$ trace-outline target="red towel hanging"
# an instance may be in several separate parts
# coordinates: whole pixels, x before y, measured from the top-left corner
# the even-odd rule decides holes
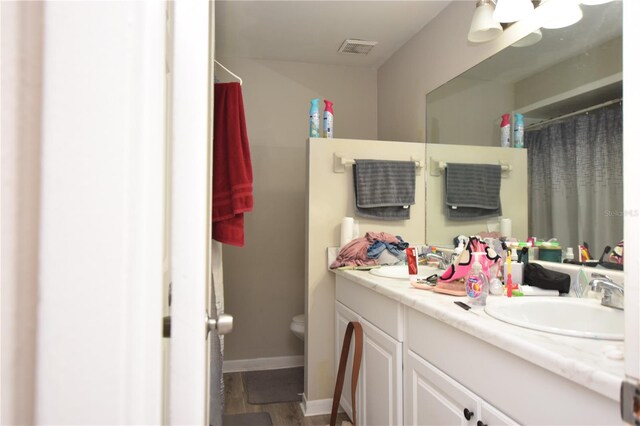
[[[214,116],[212,218],[213,223],[212,230],[213,238],[220,242],[237,246],[244,247],[244,213],[252,210],[253,204],[252,184],[253,180],[251,162],[246,127],[241,87],[239,83],[215,83]]]

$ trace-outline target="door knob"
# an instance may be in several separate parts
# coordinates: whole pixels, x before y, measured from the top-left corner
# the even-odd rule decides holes
[[[220,314],[217,319],[206,316],[207,334],[211,331],[216,331],[219,335],[223,335],[228,333],[232,331],[233,327],[233,316],[226,314]]]

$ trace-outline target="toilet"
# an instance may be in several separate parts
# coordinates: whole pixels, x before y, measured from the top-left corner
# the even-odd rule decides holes
[[[304,341],[305,335],[305,314],[301,314],[293,317],[290,325],[290,329],[296,337]]]

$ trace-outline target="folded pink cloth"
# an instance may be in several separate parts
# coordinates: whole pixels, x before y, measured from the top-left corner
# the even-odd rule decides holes
[[[357,238],[346,244],[340,251],[335,261],[330,266],[331,269],[347,266],[369,266],[378,264],[378,260],[368,258],[367,253],[368,248],[376,241],[380,241],[388,243],[393,243],[397,244],[402,242],[398,238],[390,234],[383,232],[367,232],[364,237]]]

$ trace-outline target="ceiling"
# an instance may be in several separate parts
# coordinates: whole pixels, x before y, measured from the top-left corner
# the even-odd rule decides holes
[[[216,28],[216,56],[266,59],[359,67],[378,68],[397,50],[409,40],[453,0],[407,0],[385,1],[350,0],[337,1],[317,0],[299,0],[279,1],[261,0],[251,1],[237,0],[217,1],[215,2]],[[337,53],[345,39],[371,40],[379,42],[369,54],[363,55]]]

